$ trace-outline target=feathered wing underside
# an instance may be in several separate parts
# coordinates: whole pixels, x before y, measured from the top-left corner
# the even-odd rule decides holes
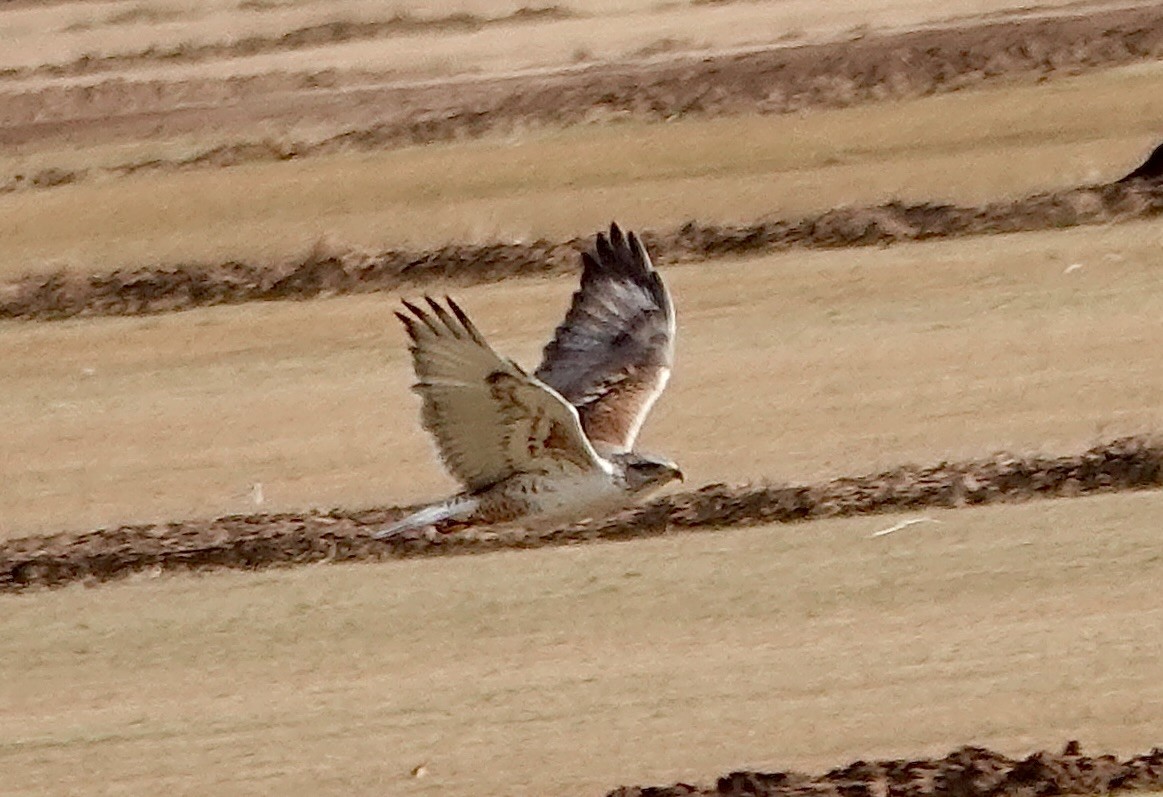
[[[551,474],[571,467],[582,471],[605,467],[583,433],[576,410],[560,396],[512,362],[497,355],[457,304],[446,297],[446,306],[426,296],[429,310],[404,302],[410,314],[397,313],[408,332],[417,382],[413,389],[422,397],[422,426],[433,435],[442,459],[452,475],[470,491],[480,490],[517,473],[542,471]]]
[[[639,238],[632,232],[627,235],[614,223],[607,236],[598,234],[593,252],[584,252],[581,283],[565,319],[546,348],[535,376],[555,389],[577,408],[583,429],[593,444],[603,450],[630,451],[642,424],[669,379],[673,358],[675,319],[670,296]]]

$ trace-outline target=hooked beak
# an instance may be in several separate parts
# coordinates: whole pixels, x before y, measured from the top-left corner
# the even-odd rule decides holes
[[[683,473],[681,469],[676,466],[672,469],[674,477],[681,482],[685,482],[685,478]]]

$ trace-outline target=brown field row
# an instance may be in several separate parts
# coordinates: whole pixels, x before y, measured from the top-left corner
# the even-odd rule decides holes
[[[852,517],[593,545],[357,564],[134,577],[92,588],[80,585],[0,595],[0,755],[6,797],[48,797],[113,782],[125,793],[250,797],[272,793],[468,797],[604,795],[621,784],[712,784],[721,773],[849,770],[827,779],[850,795],[909,795],[929,782],[928,774],[874,762],[942,757],[968,742],[1018,760],[1077,738],[1094,759],[1064,758],[1048,772],[1036,759],[1016,766],[988,754],[970,753],[982,768],[959,773],[957,754],[936,768],[962,787],[924,794],[990,797],[993,787],[1029,776],[1045,794],[1071,793],[1082,784],[1148,785],[1132,757],[1159,745],[1163,674],[1158,526],[1163,490],[927,512],[939,521],[873,537],[897,517]],[[1157,759],[1138,760],[1157,778]],[[1074,769],[1090,771],[1092,782],[1071,777]],[[1093,751],[1115,753],[1118,765]]]
[[[1075,794],[1163,797],[1163,618],[1159,518],[1163,512],[1163,291],[1163,145],[1143,164],[1163,127],[1163,4],[1115,0],[411,0],[404,8],[369,0],[14,0],[0,3],[0,767],[5,797],[92,793],[439,797],[1022,797]],[[639,443],[682,464],[691,490],[566,528],[441,526],[386,543],[370,536],[404,512],[457,490],[422,428],[396,292],[452,291],[499,352],[531,366],[576,288],[577,249],[610,218],[646,232],[678,310],[677,368]]]
[[[76,143],[177,140],[177,151],[162,151],[147,157],[124,156],[105,167],[89,169],[42,162],[34,172],[5,175],[0,185],[5,190],[46,187],[102,174],[157,169],[216,167],[256,161],[276,161],[348,150],[379,149],[540,127],[632,119],[652,121],[685,117],[751,113],[774,114],[944,93],[1019,78],[1077,74],[1130,63],[1158,60],[1163,54],[1163,8],[1154,3],[1146,7],[1090,12],[1084,16],[1017,19],[996,23],[858,37],[853,40],[800,47],[603,64],[548,73],[406,83],[349,82],[342,77],[275,74],[180,81],[118,80],[83,86],[55,85],[4,94],[0,103],[0,143],[27,153],[54,147],[71,150]],[[207,132],[217,143],[205,144]]]
[[[151,44],[148,48],[111,55],[83,55],[72,62],[0,69],[0,79],[26,78],[33,74],[46,74],[53,77],[70,77],[115,70],[137,65],[154,63],[171,64],[205,61],[220,58],[239,58],[269,52],[311,49],[339,43],[447,31],[475,31],[503,24],[515,24],[568,19],[576,14],[560,6],[522,6],[511,13],[491,16],[460,12],[436,16],[421,16],[399,11],[382,19],[370,20],[338,20],[313,24],[274,35],[258,35],[235,37],[227,41],[194,43],[189,41],[168,45]]]
[[[67,270],[46,274],[32,274],[0,284],[0,319],[52,320],[84,315],[137,315],[183,310],[193,307],[418,288],[432,284],[481,284],[514,277],[552,275],[576,269],[578,252],[589,239],[557,242],[539,241],[506,244],[450,245],[424,252],[394,250],[373,254],[317,248],[300,261],[277,266],[260,266],[238,262],[125,270],[102,274],[85,274]],[[934,203],[908,204],[893,202],[874,207],[836,209],[813,217],[735,225],[689,223],[665,232],[644,231],[642,236],[656,258],[663,262],[703,260],[730,255],[757,254],[796,248],[831,248],[876,245],[977,235],[1042,230],[1153,218],[1163,212],[1163,182],[1146,163],[1131,179],[967,207]]]
[[[967,24],[1137,5],[1123,0],[1040,0],[1036,5],[1009,0],[933,0],[920,6],[905,0],[873,0],[812,8],[803,2],[675,0],[570,0],[551,4],[516,0],[414,0],[406,10],[387,8],[373,0],[203,0],[107,0],[101,3],[61,0],[38,12],[9,1],[0,6],[0,36],[10,45],[0,55],[0,75],[10,78],[83,76],[99,72],[167,74],[171,78],[209,72],[229,74],[305,70],[364,70],[411,75],[471,74],[534,67],[551,68],[574,63],[695,51],[708,52],[777,42],[786,45],[938,24]],[[496,53],[497,43],[508,38],[512,53]],[[524,23],[521,32],[503,29],[513,23]]]
[[[39,74],[57,77],[85,75],[148,63],[178,63],[242,57],[263,53],[315,48],[337,43],[443,31],[471,32],[498,25],[528,23],[576,16],[571,10],[558,6],[524,6],[511,13],[498,16],[484,16],[467,12],[460,12],[432,17],[422,17],[400,10],[386,18],[367,20],[337,20],[295,28],[276,35],[249,35],[225,41],[194,43],[188,41],[166,46],[151,45],[142,50],[106,55],[84,55],[70,62],[47,64],[34,67],[11,67],[0,69],[0,80],[26,77]]]
[[[280,267],[302,261],[309,252],[434,250],[453,242],[560,241],[591,234],[614,218],[634,227],[667,230],[691,219],[715,225],[759,218],[792,219],[889,202],[974,205],[1109,181],[1131,170],[1158,141],[1163,124],[1163,94],[1153,70],[1126,68],[1041,84],[1016,84],[940,96],[776,117],[756,115],[588,126],[371,153],[347,153],[224,169],[145,173],[0,196],[0,281],[63,269],[80,274],[227,262]],[[69,150],[72,166],[143,148]],[[21,155],[0,156],[0,173],[31,166]]]
[[[124,526],[85,533],[25,537],[0,543],[0,592],[40,586],[58,586],[77,581],[99,582],[146,570],[260,569],[285,565],[473,553],[644,538],[676,532],[795,522],[822,518],[1026,501],[1032,498],[1067,497],[1163,486],[1163,443],[1141,438],[1126,438],[1094,447],[1082,454],[1053,457],[997,454],[988,460],[940,464],[928,467],[904,466],[869,476],[840,478],[818,485],[747,487],[716,485],[660,499],[611,520],[539,532],[522,529],[477,529],[448,524],[402,540],[376,541],[369,534],[412,508],[277,515],[230,516],[212,520]]]
[[[606,797],[852,797],[856,795],[886,794],[895,797],[987,797],[1027,797],[1032,794],[1077,795],[1111,794],[1126,791],[1157,791],[1163,789],[1163,747],[1123,760],[1113,755],[1083,756],[1079,742],[1071,741],[1061,753],[1039,752],[1019,760],[982,747],[963,747],[937,759],[857,761],[815,777],[796,772],[774,772],[736,771],[719,778],[713,787],[681,784],[665,787],[621,787],[610,792]]]

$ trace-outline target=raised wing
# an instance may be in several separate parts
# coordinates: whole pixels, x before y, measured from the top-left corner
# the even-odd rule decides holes
[[[452,475],[474,492],[517,473],[538,471],[553,472],[570,465],[583,470],[607,467],[584,436],[576,410],[564,399],[511,361],[497,356],[457,303],[446,297],[447,307],[425,296],[430,312],[404,301],[410,315],[397,312],[411,339],[410,349],[418,381],[413,388],[422,398],[422,425],[434,436],[442,459]]]
[[[675,317],[669,294],[639,238],[632,231],[627,237],[615,223],[611,225],[608,237],[598,234],[593,252],[582,253],[583,267],[580,289],[573,295],[571,307],[543,354],[543,361],[534,374],[577,408],[584,431],[597,448],[604,451],[630,451],[645,418],[668,381],[673,360]]]

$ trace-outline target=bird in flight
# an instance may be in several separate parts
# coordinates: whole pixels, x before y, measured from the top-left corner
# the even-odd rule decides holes
[[[423,508],[373,535],[381,539],[396,537],[448,520],[487,525],[535,518],[540,523],[560,523],[617,512],[684,475],[674,462],[634,451],[634,444],[645,418],[667,384],[673,362],[675,317],[670,296],[639,237],[612,224],[607,234],[598,233],[593,249],[582,254],[582,280],[565,318],[545,348],[540,366],[531,374],[493,350],[455,300],[425,297],[426,309],[405,301],[406,312],[396,312],[409,336],[423,427],[433,436],[443,465],[465,488],[445,501]]]

